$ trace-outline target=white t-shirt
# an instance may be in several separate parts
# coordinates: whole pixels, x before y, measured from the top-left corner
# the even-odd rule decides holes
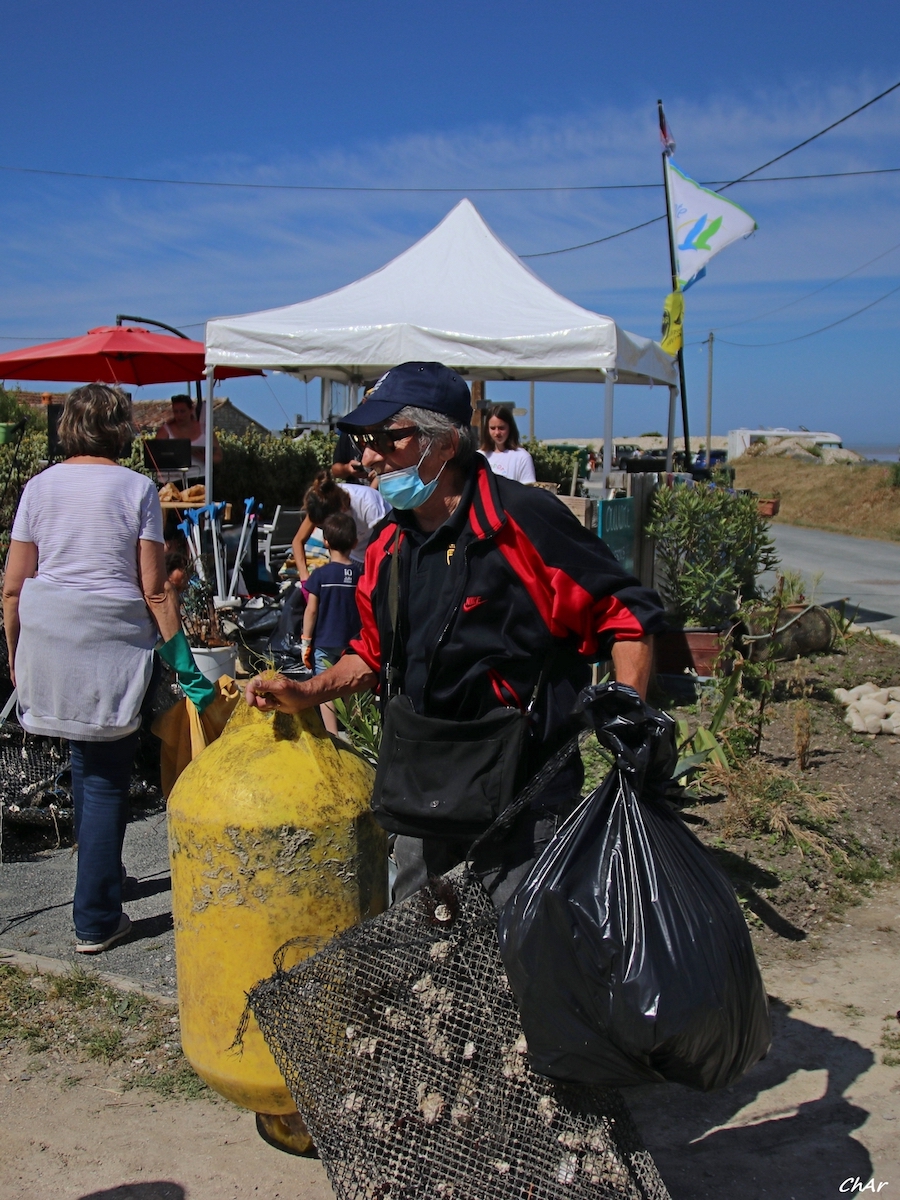
[[[356,524],[358,541],[356,546],[348,556],[354,561],[362,563],[375,525],[390,511],[390,507],[377,489],[365,485],[346,483],[340,480],[335,481],[350,496],[350,511]]]
[[[161,507],[153,481],[124,467],[89,463],[77,464],[62,462],[49,468],[27,482],[14,520],[11,537],[15,540],[34,543],[38,550],[38,576],[47,582],[121,598],[142,599],[138,573],[138,540],[164,542]]]
[[[523,483],[534,483],[536,478],[534,465],[532,457],[528,451],[522,448],[511,450],[485,452],[485,456],[494,472],[509,479],[516,480]]]

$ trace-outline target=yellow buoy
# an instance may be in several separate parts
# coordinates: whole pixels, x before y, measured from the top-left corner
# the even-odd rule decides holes
[[[374,771],[359,755],[324,731],[318,712],[265,715],[241,703],[220,736],[185,769],[168,799],[168,821],[178,990],[183,1052],[207,1085],[234,1102],[262,1114],[291,1114],[296,1106],[252,1016],[240,1050],[233,1047],[248,991],[273,972],[273,954],[290,939],[301,939],[284,964],[288,968],[341,931],[386,907],[386,839],[368,809]]]

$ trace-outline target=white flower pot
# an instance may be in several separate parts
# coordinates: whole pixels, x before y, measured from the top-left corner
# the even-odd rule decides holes
[[[192,648],[193,657],[197,666],[205,678],[215,684],[223,674],[234,678],[236,671],[237,651],[234,645],[217,647],[196,647]]]

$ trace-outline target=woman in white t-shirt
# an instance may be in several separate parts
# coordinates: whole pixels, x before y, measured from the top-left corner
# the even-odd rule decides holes
[[[533,459],[528,451],[520,447],[518,430],[511,409],[505,406],[496,406],[490,410],[487,420],[482,423],[481,450],[496,474],[524,483],[534,483],[536,479]]]
[[[186,693],[201,706],[213,697],[193,662],[181,629],[177,599],[166,580],[161,506],[153,481],[116,463],[132,435],[129,400],[120,389],[94,384],[74,390],[67,398],[58,433],[67,459],[34,476],[26,485],[14,520],[3,586],[3,609],[12,678],[18,692],[18,713],[22,726],[31,733],[67,738],[70,742],[75,830],[78,854],[73,913],[78,953],[101,952],[128,934],[132,924],[122,909],[122,851],[127,815],[127,797],[141,719],[141,708],[152,677],[154,648],[162,634],[161,656],[173,664]]]

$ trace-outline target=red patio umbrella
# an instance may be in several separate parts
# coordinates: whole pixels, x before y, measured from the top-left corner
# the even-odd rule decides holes
[[[138,386],[204,379],[205,347],[203,343],[149,331],[139,326],[113,326],[93,328],[85,335],[0,354],[0,379],[93,382]],[[216,366],[215,379],[262,374],[257,370]]]

